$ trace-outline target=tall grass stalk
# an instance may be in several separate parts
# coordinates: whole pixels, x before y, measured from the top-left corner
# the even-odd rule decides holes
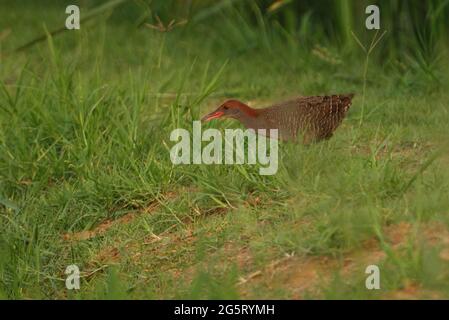
[[[362,110],[360,118],[359,125],[360,126],[363,124],[365,111],[365,102],[366,92],[367,76],[370,56],[373,50],[386,33],[388,31],[384,30],[383,32],[379,37],[378,35],[380,30],[377,30],[373,37],[369,46],[367,50],[366,46],[362,44],[358,37],[357,37],[353,31],[351,31],[352,36],[353,36],[357,43],[362,49],[364,51],[365,55],[363,74],[363,79],[362,100]]]

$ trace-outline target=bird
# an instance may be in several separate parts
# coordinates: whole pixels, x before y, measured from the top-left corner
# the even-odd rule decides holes
[[[303,96],[273,105],[268,107],[255,109],[236,99],[230,99],[225,101],[214,111],[205,115],[200,121],[207,122],[214,119],[225,118],[232,118],[241,122],[246,128],[255,130],[262,129],[267,130],[265,135],[269,137],[269,129],[278,129],[279,140],[296,142],[298,135],[302,135],[303,139],[303,144],[307,145],[331,138],[334,132],[341,123],[350,107],[352,103],[353,93],[349,94],[326,95],[316,96]]]

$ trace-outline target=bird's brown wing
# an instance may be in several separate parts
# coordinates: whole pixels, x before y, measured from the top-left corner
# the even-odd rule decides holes
[[[345,116],[351,104],[352,94],[346,95],[318,96],[301,97],[281,103],[272,106],[264,109],[264,115],[266,123],[271,127],[279,129],[279,133],[282,139],[296,139],[298,133],[302,134],[305,143],[314,142],[330,138]]]
[[[307,144],[307,142],[318,141],[330,138],[335,130],[340,125],[351,105],[353,94],[346,95],[316,96],[302,100],[301,104],[307,119],[305,126],[306,131],[304,139]]]

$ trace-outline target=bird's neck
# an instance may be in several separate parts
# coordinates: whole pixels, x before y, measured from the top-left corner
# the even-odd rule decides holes
[[[264,117],[260,117],[261,113],[258,109],[254,109],[249,107],[248,108],[247,110],[243,110],[244,112],[244,116],[239,117],[239,121],[247,128],[256,130],[264,127],[263,118]]]
[[[256,109],[252,108],[245,104],[241,103],[241,104],[239,107],[242,112],[246,115],[246,118],[252,118],[254,119],[258,117],[259,113],[260,112]]]
[[[252,129],[257,129],[262,127],[260,122],[262,120],[260,116],[262,112],[262,109],[254,109],[242,102],[237,100],[233,100],[228,102],[228,104],[232,105],[235,107],[239,108],[240,112],[236,119],[240,121],[245,127]]]

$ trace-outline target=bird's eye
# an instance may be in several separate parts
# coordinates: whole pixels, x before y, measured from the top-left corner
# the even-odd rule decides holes
[[[228,106],[223,106],[224,109],[227,110],[229,109]]]

